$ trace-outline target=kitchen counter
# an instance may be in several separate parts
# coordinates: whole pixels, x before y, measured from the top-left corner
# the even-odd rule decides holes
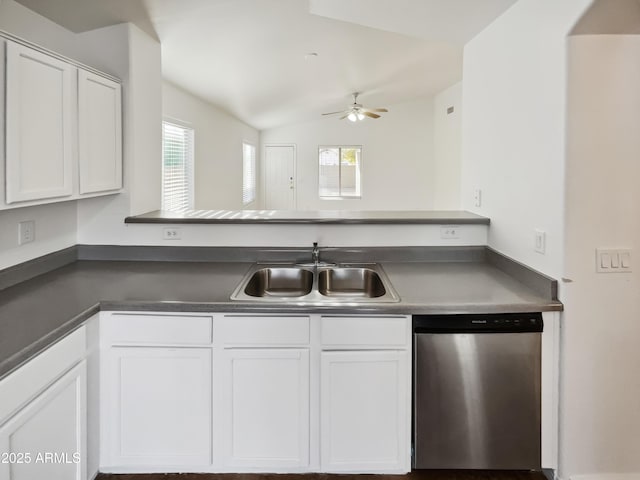
[[[301,211],[285,210],[188,210],[183,212],[165,211],[159,210],[125,218],[125,223],[180,224],[333,224],[471,224],[489,225],[490,219],[465,211],[402,210],[398,211],[358,211],[324,210]]]
[[[87,261],[80,260],[0,291],[0,378],[71,331],[92,315],[101,310],[194,311],[311,312],[395,314],[480,313],[562,310],[562,304],[535,291],[489,263],[479,262],[383,262],[382,266],[400,297],[400,302],[396,303],[350,306],[322,305],[303,305],[285,300],[281,303],[239,302],[230,300],[230,296],[252,263],[228,262]]]

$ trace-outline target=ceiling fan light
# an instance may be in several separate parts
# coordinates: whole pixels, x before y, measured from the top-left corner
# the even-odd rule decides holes
[[[365,116],[364,114],[360,113],[357,114],[357,119],[360,120],[364,120]]]
[[[352,122],[354,122],[358,120],[358,116],[353,112],[351,112],[348,116],[347,118]]]

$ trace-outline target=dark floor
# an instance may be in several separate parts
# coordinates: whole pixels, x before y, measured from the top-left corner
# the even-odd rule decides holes
[[[349,475],[327,474],[142,474],[138,475],[128,474],[121,475],[107,474],[100,474],[95,480],[357,480],[495,480],[547,480],[541,472],[517,471],[466,471],[444,470],[421,470],[412,472],[406,475]]]

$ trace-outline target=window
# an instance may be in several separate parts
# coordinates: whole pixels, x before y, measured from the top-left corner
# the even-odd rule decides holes
[[[194,133],[193,129],[164,121],[163,126],[163,158],[162,181],[162,209],[172,211],[183,211],[193,207],[193,165]]]
[[[323,198],[361,198],[361,158],[362,148],[357,146],[323,146],[319,148],[319,196]]]
[[[256,197],[256,151],[255,146],[248,143],[243,143],[243,180],[242,197],[243,205],[249,204],[255,201]]]

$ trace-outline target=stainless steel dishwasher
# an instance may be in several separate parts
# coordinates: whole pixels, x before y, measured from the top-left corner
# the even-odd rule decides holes
[[[413,467],[417,469],[494,469],[541,470],[541,435],[540,431],[541,409],[541,333],[543,329],[542,315],[538,313],[470,315],[414,315],[413,454]]]

